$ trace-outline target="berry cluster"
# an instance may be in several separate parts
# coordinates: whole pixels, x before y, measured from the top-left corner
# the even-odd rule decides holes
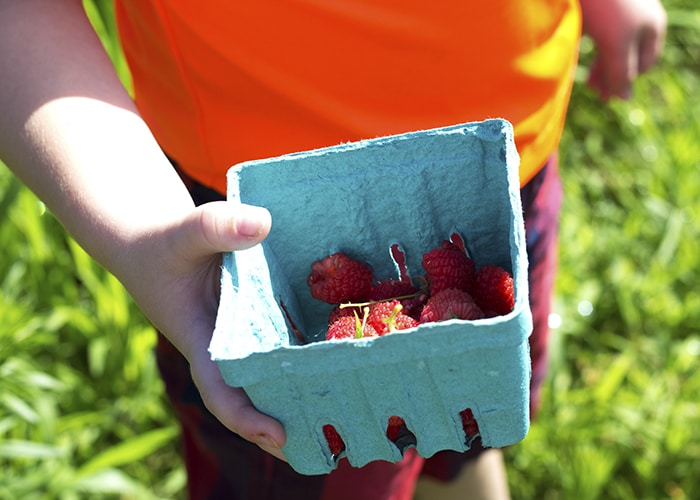
[[[393,253],[401,272],[401,278],[375,282],[372,270],[369,266],[342,253],[336,253],[313,263],[307,282],[313,297],[335,306],[329,316],[326,340],[379,336],[429,323],[453,319],[474,320],[506,314],[514,309],[513,279],[509,272],[496,265],[484,265],[478,268],[467,252],[460,238],[453,239],[444,241],[437,247],[424,254],[422,260],[424,275],[413,280],[405,268],[403,256]],[[394,415],[387,422],[386,437],[401,449],[416,443],[416,438],[401,417]],[[325,424],[323,431],[332,456],[336,458],[345,450],[345,443],[333,425]],[[467,445],[479,435],[479,428],[471,410],[467,408],[460,415]]]
[[[423,276],[414,280],[420,284],[416,286],[407,272],[401,272],[402,278],[375,282],[372,269],[367,265],[342,253],[336,253],[313,263],[307,281],[312,297],[336,306],[330,314],[326,340],[379,336],[392,332],[416,327],[422,324],[455,319],[474,320],[508,314],[514,307],[513,278],[509,272],[497,265],[483,265],[477,269],[475,262],[470,258],[459,238],[443,241],[440,246],[424,254],[422,258]]]

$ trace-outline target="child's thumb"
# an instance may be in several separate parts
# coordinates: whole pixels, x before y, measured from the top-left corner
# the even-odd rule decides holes
[[[259,243],[268,235],[271,225],[271,216],[267,209],[260,207],[225,201],[207,203],[198,207],[188,216],[180,233],[184,239],[180,248],[186,248],[187,257],[193,258],[202,257],[216,253],[247,249]]]

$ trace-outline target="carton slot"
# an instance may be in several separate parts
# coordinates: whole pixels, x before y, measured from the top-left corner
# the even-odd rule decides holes
[[[418,443],[416,435],[409,429],[404,419],[397,415],[393,415],[387,420],[386,433],[387,438],[396,446],[403,456],[403,454],[408,447],[416,447]]]
[[[479,426],[477,421],[474,416],[471,408],[467,408],[463,410],[459,414],[465,436],[465,446],[470,447],[475,439],[480,436]]]
[[[343,454],[345,450],[345,443],[333,424],[325,424],[322,428],[322,432],[326,440],[326,446],[331,455],[332,461],[337,461]]]

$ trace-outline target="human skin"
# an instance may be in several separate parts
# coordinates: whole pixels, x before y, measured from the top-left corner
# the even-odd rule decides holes
[[[596,54],[589,75],[588,83],[604,101],[614,97],[626,99],[631,96],[633,82],[638,76],[651,68],[661,54],[666,34],[667,17],[663,6],[659,0],[581,0],[583,23],[583,32],[592,39],[596,48]]]

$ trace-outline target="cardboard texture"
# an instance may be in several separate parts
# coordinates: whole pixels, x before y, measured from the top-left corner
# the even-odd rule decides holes
[[[497,119],[380,138],[235,165],[228,172],[228,201],[265,206],[271,211],[273,224],[269,238],[254,248],[224,255],[220,310],[209,350],[229,386],[243,387],[257,408],[281,421],[289,437],[283,451],[294,469],[303,474],[326,474],[336,467],[321,430],[324,424],[333,424],[347,445],[343,454],[356,468],[375,460],[400,461],[403,452],[385,436],[388,417],[399,414],[416,437],[413,445],[424,458],[442,450],[468,450],[470,443],[462,428],[459,411],[472,409],[484,447],[503,447],[521,441],[528,432],[530,366],[528,344],[532,323],[528,302],[527,263],[518,174],[519,163],[510,123]],[[324,342],[330,306],[311,297],[306,281],[312,263],[340,250],[371,265],[376,279],[398,278],[398,267],[388,251],[393,244],[401,245],[410,274],[422,275],[421,256],[455,232],[461,234],[476,265],[497,264],[511,271],[515,282],[515,309],[507,316],[475,321],[450,320],[376,338]],[[284,310],[308,343],[300,344]]]

